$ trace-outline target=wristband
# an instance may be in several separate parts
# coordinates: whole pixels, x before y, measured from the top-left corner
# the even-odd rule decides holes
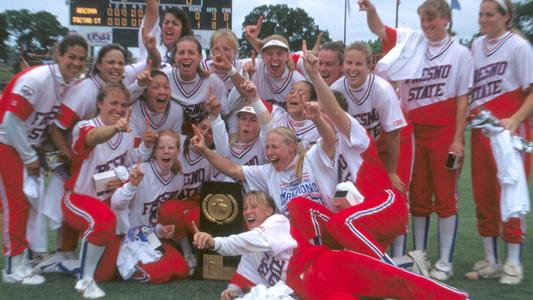
[[[237,69],[233,66],[232,67],[228,73],[229,76],[233,76],[238,73]]]
[[[264,104],[260,98],[255,99],[257,100],[251,101],[251,106],[254,108],[256,115],[259,115],[267,111],[267,110]]]

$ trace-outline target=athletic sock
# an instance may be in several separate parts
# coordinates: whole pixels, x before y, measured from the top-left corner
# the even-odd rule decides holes
[[[406,250],[406,235],[398,235],[394,240],[392,244],[392,257],[394,258],[404,256],[406,253],[405,248]]]
[[[414,250],[421,250],[426,251],[429,231],[430,220],[430,216],[423,216],[421,217],[415,216],[412,217],[413,235]]]
[[[81,267],[80,278],[85,279],[94,279],[94,275],[95,273],[101,258],[105,250],[106,246],[98,246],[90,243],[84,239],[82,244],[81,255]]]
[[[23,254],[18,254],[20,255],[12,256],[5,256],[5,269],[7,274],[10,274],[16,271],[18,267],[22,265],[23,263]]]
[[[499,263],[498,246],[498,237],[483,237],[483,242],[486,258],[491,264],[495,263]]]
[[[456,236],[458,217],[457,215],[453,215],[444,219],[439,217],[438,221],[439,243],[439,249],[440,259],[442,262],[451,263],[453,257],[453,253]]]
[[[191,245],[187,236],[186,236],[178,241],[182,250],[183,256],[193,255],[193,251]]]
[[[519,265],[521,264],[521,252],[522,244],[520,243],[506,243],[507,256],[506,263],[506,264]]]

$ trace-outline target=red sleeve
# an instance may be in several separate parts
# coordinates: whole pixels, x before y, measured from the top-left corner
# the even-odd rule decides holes
[[[247,291],[256,285],[256,284],[246,278],[237,272],[234,272],[230,281],[228,282],[231,284],[233,284],[239,286],[243,291]]]
[[[79,120],[79,118],[77,114],[66,105],[63,103],[61,103],[59,112],[58,113],[56,117],[63,129],[69,129],[73,127]]]
[[[90,131],[94,129],[96,127],[90,126],[82,126],[79,130],[79,135],[75,141],[73,141],[72,148],[72,149],[76,156],[82,157],[83,158],[87,157],[89,153],[93,150],[94,146],[87,145],[86,140],[87,135]]]
[[[397,33],[396,29],[386,26],[385,25],[386,41],[382,39],[381,39],[383,51],[383,53],[387,53],[395,46],[397,37]]]
[[[13,113],[18,116],[21,120],[25,120],[30,116],[33,111],[33,105],[23,97],[17,94],[11,93],[10,97],[7,99],[8,101],[6,105],[6,111],[9,111]]]
[[[0,101],[0,122],[4,121],[3,120],[3,116],[7,110],[10,100],[9,98],[13,95],[14,95],[12,92],[15,85],[18,79],[19,78],[23,75],[34,69],[39,66],[34,66],[25,69],[14,76],[11,79],[4,89],[2,94],[3,94]],[[18,115],[22,120],[26,119],[29,115],[24,118],[23,118],[19,115]]]
[[[263,103],[267,110],[271,113],[272,113],[273,105],[268,102],[262,99],[260,99]]]

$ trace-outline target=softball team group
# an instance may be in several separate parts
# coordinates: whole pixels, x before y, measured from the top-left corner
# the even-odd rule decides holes
[[[14,76],[3,91],[0,107],[0,198],[2,206],[2,243],[5,262],[1,277],[5,283],[36,285],[45,283],[44,273],[57,272],[76,276],[75,289],[85,298],[94,299],[107,295],[96,283],[114,280],[132,280],[161,283],[194,275],[197,265],[197,249],[210,249],[223,255],[242,256],[239,265],[221,299],[240,297],[259,284],[270,287],[283,280],[299,299],[356,299],[360,297],[406,299],[471,299],[468,294],[442,283],[454,275],[453,258],[458,227],[458,182],[464,150],[465,127],[469,118],[487,109],[500,123],[495,125],[527,140],[531,138],[529,117],[533,110],[533,50],[531,44],[511,28],[512,5],[509,0],[482,0],[479,12],[480,35],[468,50],[452,38],[450,5],[444,0],[425,0],[418,8],[421,30],[384,26],[371,0],[357,0],[371,31],[380,38],[385,56],[371,67],[372,52],[366,43],[317,42],[311,49],[303,40],[301,51],[292,52],[285,37],[276,34],[260,39],[263,17],[245,27],[245,37],[259,54],[239,60],[237,36],[229,29],[218,29],[210,39],[210,58],[204,58],[185,11],[168,7],[159,19],[159,0],[146,0],[146,12],[139,32],[140,62],[127,65],[124,47],[112,43],[101,48],[88,74],[82,76],[89,49],[84,37],[70,33],[59,43],[54,64],[31,67]],[[485,254],[466,275],[467,279],[498,278],[501,284],[520,285],[524,275],[521,260],[525,229],[523,215],[502,216],[500,176],[491,142],[481,129],[472,129],[472,181],[478,228]],[[242,183],[244,233],[214,238],[200,223],[202,182],[225,181]],[[438,217],[438,260],[431,265],[426,256],[432,213]],[[48,254],[47,229],[58,230],[57,250]],[[414,249],[406,252],[409,214],[411,218]],[[528,175],[531,157],[523,153],[519,159]],[[506,259],[499,258],[499,236],[504,240]]]

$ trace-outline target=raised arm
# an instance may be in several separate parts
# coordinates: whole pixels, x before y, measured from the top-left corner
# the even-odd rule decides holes
[[[191,139],[191,144],[196,152],[200,153],[218,170],[224,174],[236,180],[241,181],[245,181],[245,178],[242,166],[236,164],[229,159],[224,157],[213,150],[206,147],[204,138],[200,130],[194,125],[192,125],[193,129],[195,135]]]
[[[146,9],[144,17],[144,25],[143,29],[144,29],[146,33],[150,32],[155,25],[156,27],[156,23],[159,16],[159,8],[160,0],[146,0]]]
[[[126,116],[118,120],[115,124],[111,125],[98,127],[93,129],[87,134],[86,139],[86,144],[90,146],[94,146],[105,142],[111,138],[116,134],[120,132],[129,132],[130,130],[129,126],[129,122],[131,115],[131,108],[129,108]]]
[[[247,40],[257,52],[261,52],[260,51],[264,44],[264,41],[258,38],[262,26],[263,20],[263,16],[259,16],[257,21],[255,25],[249,25],[245,26],[245,37]]]
[[[303,41],[302,45],[302,49],[304,53],[304,67],[308,75],[310,80],[313,84],[318,97],[318,100],[327,116],[330,118],[336,128],[344,135],[349,137],[351,130],[351,122],[348,117],[339,105],[332,91],[319,73],[319,61],[317,56],[313,55],[311,51],[307,51],[306,41]]]
[[[385,29],[385,27],[380,18],[375,7],[370,0],[357,0],[361,12],[362,11],[366,11],[367,17],[367,24],[372,33],[376,34],[381,39],[386,41],[387,39]]]

